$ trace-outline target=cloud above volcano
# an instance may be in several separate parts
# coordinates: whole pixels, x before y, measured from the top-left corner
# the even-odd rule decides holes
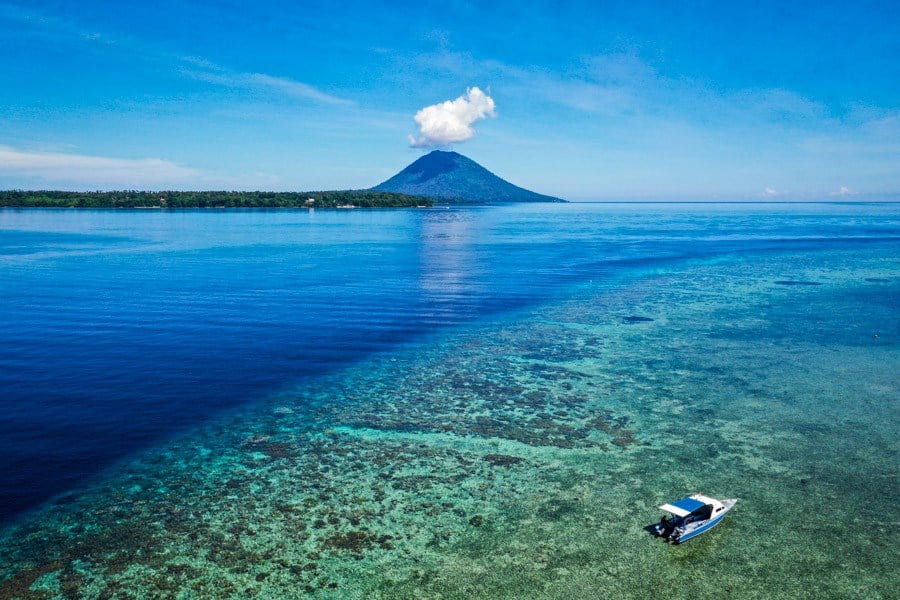
[[[454,143],[461,143],[473,137],[476,133],[473,124],[477,121],[496,116],[494,100],[477,87],[471,87],[466,90],[466,94],[454,100],[449,100],[423,108],[416,113],[414,119],[418,125],[419,137],[409,136],[410,146],[420,148],[444,147]]]

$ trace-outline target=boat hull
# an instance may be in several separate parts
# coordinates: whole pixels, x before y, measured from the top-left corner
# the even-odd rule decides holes
[[[672,541],[678,545],[702,534],[711,529],[723,520],[728,511],[726,510],[723,514],[693,530],[680,535]]]

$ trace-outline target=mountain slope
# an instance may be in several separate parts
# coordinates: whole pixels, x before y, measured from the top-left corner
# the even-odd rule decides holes
[[[391,178],[372,188],[373,190],[395,192],[423,196],[440,200],[463,202],[565,202],[561,199],[536,193],[514,185],[495,175],[474,161],[455,152],[435,150],[415,161]]]

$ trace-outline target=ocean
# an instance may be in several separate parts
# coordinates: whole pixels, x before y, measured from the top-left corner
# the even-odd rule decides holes
[[[900,396],[900,203],[757,204],[632,204],[572,203],[395,210],[0,210],[0,598],[262,597],[383,598],[891,598],[900,587],[897,545]],[[685,545],[672,546],[648,534],[662,504],[695,492],[741,500],[720,526]]]

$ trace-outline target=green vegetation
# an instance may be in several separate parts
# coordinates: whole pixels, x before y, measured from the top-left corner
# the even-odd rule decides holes
[[[335,208],[361,207],[366,208],[432,206],[434,202],[426,197],[381,191],[359,190],[304,192],[170,191],[151,192],[147,191],[76,192],[11,190],[0,192],[0,207],[89,208],[168,208],[172,209],[193,208]]]

